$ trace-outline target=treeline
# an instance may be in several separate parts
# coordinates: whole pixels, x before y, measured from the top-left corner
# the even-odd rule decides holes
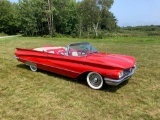
[[[100,31],[112,31],[116,29],[117,25],[117,21],[115,17],[109,10],[113,4],[114,0],[83,0],[79,2],[76,2],[76,0],[21,0],[17,3],[12,3],[8,0],[0,0],[0,33],[12,34],[21,33],[27,36],[43,36],[47,35],[54,36],[65,35],[69,35],[75,37],[77,36],[82,37],[93,37],[93,36],[97,37],[100,35]]]
[[[108,32],[102,37],[133,37],[137,36],[135,37],[150,36],[160,36],[160,25],[151,25],[147,26],[137,26],[131,27],[133,26],[121,27],[117,27],[117,29],[113,32]]]
[[[151,25],[149,26],[134,26],[136,27],[129,26],[121,28],[122,29],[132,31],[160,31],[160,25]]]

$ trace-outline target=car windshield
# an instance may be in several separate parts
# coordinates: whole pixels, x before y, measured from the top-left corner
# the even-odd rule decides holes
[[[94,53],[98,52],[90,43],[86,42],[82,43],[80,43],[70,44],[68,47],[68,55],[75,56],[83,56]]]

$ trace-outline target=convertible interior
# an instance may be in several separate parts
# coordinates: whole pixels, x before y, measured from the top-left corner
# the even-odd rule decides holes
[[[85,56],[89,53],[99,52],[92,46],[92,45],[86,42],[82,43],[71,44],[66,47],[64,47],[58,46],[60,47],[47,46],[39,48],[38,48],[32,49],[36,51],[46,52],[52,54],[60,55],[69,56]]]
[[[67,48],[65,47],[40,47],[42,48],[38,48],[32,49],[36,51],[46,52],[52,54],[62,55],[66,55],[67,51]],[[70,49],[69,52],[69,56],[82,56],[80,52],[77,51],[79,50],[74,49]]]

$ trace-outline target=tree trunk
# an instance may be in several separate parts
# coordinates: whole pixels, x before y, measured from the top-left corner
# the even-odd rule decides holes
[[[90,28],[91,27],[87,26],[87,36],[89,39],[90,29]]]
[[[80,19],[79,30],[79,35],[81,38],[82,34],[82,21]]]
[[[53,22],[53,12],[51,15],[51,25],[52,37],[54,33]]]
[[[97,22],[96,26],[93,22],[93,27],[97,38],[98,34],[98,30],[99,22]]]
[[[53,33],[53,14],[51,10],[51,5],[50,0],[48,0],[48,8],[49,12],[48,17],[48,27],[49,33],[52,37]]]

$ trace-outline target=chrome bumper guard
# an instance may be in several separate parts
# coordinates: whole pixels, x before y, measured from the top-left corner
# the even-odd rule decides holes
[[[15,56],[14,57],[15,59],[19,59],[19,57]]]
[[[134,68],[131,73],[130,73],[126,76],[122,77],[122,78],[117,80],[117,79],[104,78],[104,79],[106,83],[106,84],[114,86],[120,85],[119,84],[128,79],[130,78],[128,77],[131,77],[134,73],[136,69],[136,67],[134,67]]]

